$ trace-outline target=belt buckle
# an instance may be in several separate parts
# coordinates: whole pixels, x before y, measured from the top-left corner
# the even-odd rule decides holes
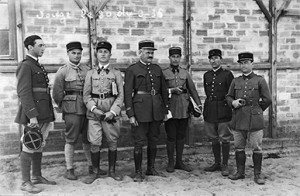
[[[212,101],[213,99],[213,97],[211,96],[209,96],[209,101]]]
[[[100,93],[99,96],[100,99],[105,99],[105,93]]]
[[[156,94],[156,90],[155,89],[151,89],[150,93],[151,95],[155,95]]]

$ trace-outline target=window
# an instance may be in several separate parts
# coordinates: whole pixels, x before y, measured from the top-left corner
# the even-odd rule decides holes
[[[14,7],[15,1],[13,0],[0,0],[0,11],[1,15],[0,30],[0,60],[15,60],[16,58],[16,33],[15,16],[15,5]]]

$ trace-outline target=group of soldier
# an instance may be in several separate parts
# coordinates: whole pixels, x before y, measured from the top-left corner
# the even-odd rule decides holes
[[[66,169],[65,178],[72,180],[77,180],[74,170],[74,147],[80,134],[82,138],[82,146],[89,166],[88,170],[89,174],[83,181],[88,184],[92,183],[98,178],[105,175],[119,181],[123,178],[115,173],[115,169],[117,157],[117,144],[120,133],[120,115],[123,103],[131,126],[131,132],[134,143],[133,153],[135,169],[133,180],[141,183],[145,177],[142,170],[143,146],[147,145],[147,168],[145,175],[152,176],[162,175],[155,168],[155,161],[161,125],[164,121],[167,137],[166,145],[168,160],[166,171],[172,173],[177,169],[189,172],[193,169],[182,161],[186,132],[190,116],[189,106],[191,97],[196,104],[195,109],[202,112],[202,105],[194,83],[187,69],[180,65],[182,52],[180,47],[169,47],[169,54],[170,66],[163,68],[153,62],[155,48],[153,40],[143,40],[138,43],[139,61],[126,68],[124,82],[120,70],[111,65],[112,45],[107,41],[98,41],[94,52],[98,62],[91,67],[80,62],[83,48],[79,41],[71,42],[66,45],[68,62],[57,70],[54,82],[52,94],[54,101],[61,110],[65,126],[65,153]],[[215,163],[204,170],[209,172],[220,171],[223,176],[228,176],[232,180],[245,179],[245,163],[246,159],[245,148],[248,140],[253,152],[254,174],[254,181],[258,184],[265,184],[264,179],[261,174],[263,129],[264,127],[263,112],[271,103],[270,91],[264,78],[253,73],[253,54],[249,52],[238,53],[238,60],[243,74],[235,79],[231,71],[222,68],[222,52],[218,49],[211,49],[208,56],[212,69],[205,73],[203,83],[206,96],[203,112],[205,132],[211,140]],[[49,132],[51,122],[55,121],[47,72],[38,61],[45,49],[45,45],[41,37],[34,34],[25,39],[24,44],[28,52],[27,56],[19,65],[17,69],[17,91],[20,102],[19,110],[15,122],[30,127],[38,127],[43,137],[42,147],[38,149],[29,149],[23,143],[20,158],[22,181],[21,190],[37,194],[43,190],[34,185],[40,183],[53,185],[57,183],[43,177],[41,171],[42,150]],[[100,170],[100,150],[104,133],[108,146],[108,171]],[[235,153],[237,173],[229,175],[228,163],[232,134],[234,138]],[[176,159],[173,158],[176,151]],[[32,166],[32,177],[30,171]]]

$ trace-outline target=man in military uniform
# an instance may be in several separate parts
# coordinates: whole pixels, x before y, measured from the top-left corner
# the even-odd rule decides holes
[[[65,141],[66,141],[64,150],[65,152],[66,167],[67,169],[65,177],[70,180],[77,180],[77,177],[74,173],[74,168],[73,164],[74,160],[74,146],[76,143],[80,134],[82,134],[82,142],[83,150],[87,159],[89,167],[89,172],[92,172],[92,167],[90,151],[90,144],[87,138],[87,127],[86,108],[83,102],[83,89],[86,73],[91,68],[87,65],[80,63],[82,54],[82,46],[80,42],[71,42],[66,45],[67,53],[69,61],[57,71],[54,83],[53,90],[53,96],[54,100],[58,106],[62,111],[65,122],[66,127],[65,134]]]
[[[51,128],[51,122],[55,120],[54,116],[51,95],[50,97],[49,81],[46,70],[38,61],[43,54],[46,46],[40,36],[35,35],[31,35],[24,40],[24,44],[28,52],[26,59],[19,63],[16,73],[17,79],[17,92],[20,102],[18,111],[15,122],[24,126],[27,125],[30,127],[38,127],[40,128],[43,138],[42,148],[36,150],[30,149],[23,144],[22,147],[20,157],[20,161],[22,177],[22,181],[21,190],[31,193],[38,193],[43,190],[33,184],[44,184],[55,185],[55,181],[49,181],[43,177],[41,171],[42,155],[42,151],[49,133],[49,129]],[[32,165],[32,179],[30,173],[31,167]]]
[[[205,171],[212,172],[221,170],[221,173],[224,177],[229,175],[228,167],[228,163],[230,148],[230,140],[232,136],[229,127],[229,123],[231,119],[232,115],[231,109],[227,103],[225,97],[227,93],[231,83],[234,77],[231,71],[223,69],[221,65],[222,59],[222,54],[221,50],[217,49],[213,49],[209,51],[209,61],[213,69],[208,71],[204,75],[204,88],[206,95],[203,114],[204,118],[204,129],[208,137],[212,143],[212,148],[214,156],[215,163],[209,167],[205,168]],[[221,151],[223,160],[221,162]],[[220,141],[222,144],[221,146]]]
[[[95,173],[89,176],[85,183],[90,184],[101,175],[106,174],[99,168],[100,158],[100,147],[102,143],[102,135],[104,131],[108,145],[108,159],[109,163],[108,176],[118,181],[122,179],[115,174],[115,168],[117,156],[117,143],[120,133],[120,123],[119,118],[124,97],[123,82],[120,70],[113,67],[109,62],[111,55],[111,51],[112,45],[106,41],[101,41],[97,45],[96,52],[97,59],[99,64],[87,73],[84,88],[84,101],[87,107],[87,118],[89,119],[88,128],[88,138],[91,143],[91,150],[92,162]]]
[[[226,96],[228,103],[233,109],[232,125],[235,149],[235,155],[237,167],[237,173],[228,176],[232,180],[245,179],[245,163],[246,159],[245,148],[248,140],[253,151],[254,175],[254,181],[258,184],[264,184],[265,182],[261,175],[262,155],[262,145],[264,122],[263,115],[263,111],[268,108],[272,101],[270,91],[265,79],[261,76],[257,75],[252,71],[253,67],[253,54],[248,52],[245,52],[238,54],[238,61],[241,67],[242,75],[234,79]]]
[[[154,42],[150,40],[145,40],[140,42],[139,43],[139,51],[140,61],[126,68],[125,77],[125,84],[124,88],[125,94],[125,102],[126,112],[132,126],[132,131],[134,142],[134,150],[135,172],[134,180],[139,182],[143,180],[142,171],[142,148],[145,142],[148,142],[147,153],[147,168],[146,175],[159,175],[154,166],[157,149],[157,143],[159,138],[160,126],[165,116],[168,112],[167,105],[168,94],[164,76],[163,77],[162,69],[156,64],[152,63],[155,48],[154,47]]]
[[[188,119],[190,115],[188,110],[189,100],[189,95],[194,99],[199,108],[202,108],[200,99],[198,94],[194,83],[189,73],[186,69],[179,66],[181,58],[181,47],[170,47],[169,50],[169,54],[170,66],[166,67],[163,71],[168,89],[169,95],[169,108],[173,117],[169,119],[165,122],[165,128],[167,135],[167,147],[168,161],[167,172],[174,172],[174,169],[184,170],[189,172],[192,171],[191,167],[184,164],[182,160],[182,156],[186,134],[186,128],[188,125]],[[174,167],[174,149],[176,143],[176,163]]]

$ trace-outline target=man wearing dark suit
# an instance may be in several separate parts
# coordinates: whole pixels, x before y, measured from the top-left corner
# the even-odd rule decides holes
[[[31,35],[25,39],[24,44],[28,52],[26,59],[19,63],[16,73],[17,79],[17,92],[20,102],[18,111],[15,122],[24,126],[27,125],[30,127],[39,127],[43,136],[42,148],[36,150],[30,149],[23,144],[20,156],[20,161],[22,177],[22,181],[21,190],[31,193],[38,193],[43,190],[33,184],[48,184],[52,185],[57,184],[53,181],[49,181],[43,177],[41,172],[42,150],[45,145],[45,141],[49,133],[49,129],[51,128],[50,122],[55,120],[54,116],[51,95],[50,97],[49,81],[46,70],[38,61],[38,57],[42,56],[45,49],[45,45],[42,39],[36,35]],[[32,179],[30,173],[31,167],[32,165]]]
[[[139,49],[140,61],[130,66],[126,69],[125,76],[124,96],[126,111],[132,126],[132,131],[134,142],[134,147],[135,175],[134,180],[139,182],[143,180],[142,175],[142,148],[145,142],[148,142],[147,151],[147,168],[146,175],[158,175],[158,173],[155,169],[154,166],[157,149],[157,142],[159,138],[160,126],[165,116],[168,112],[167,108],[168,94],[165,79],[161,68],[156,64],[152,63],[155,48],[154,47],[154,42],[149,40],[146,40],[139,42]]]
[[[212,172],[221,170],[221,174],[224,176],[229,176],[228,163],[230,148],[230,140],[232,136],[229,127],[229,123],[231,119],[232,115],[231,109],[227,103],[225,96],[234,77],[231,71],[223,69],[221,65],[222,59],[222,54],[221,50],[217,49],[213,49],[209,51],[209,61],[212,67],[212,69],[208,71],[204,74],[204,88],[206,95],[203,114],[204,118],[204,129],[207,135],[212,143],[212,148],[214,156],[215,163],[209,167],[205,168],[205,171]],[[221,153],[223,158],[221,162],[221,160]]]

